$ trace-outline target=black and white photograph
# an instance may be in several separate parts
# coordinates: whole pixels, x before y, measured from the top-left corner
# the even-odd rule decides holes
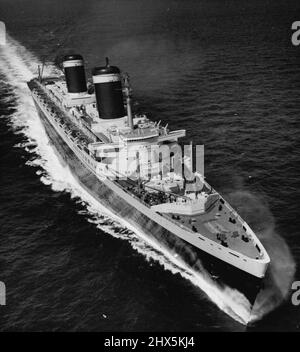
[[[300,137],[300,0],[0,0],[0,332],[92,332],[106,335],[98,343],[103,350],[119,347],[129,350],[150,347],[161,352],[167,346],[185,350],[200,350],[196,337],[206,332],[300,332]]]

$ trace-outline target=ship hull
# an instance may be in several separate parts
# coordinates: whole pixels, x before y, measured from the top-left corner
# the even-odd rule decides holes
[[[203,275],[209,274],[209,279],[221,287],[225,285],[238,290],[247,298],[252,306],[262,284],[262,279],[254,276],[229,264],[218,258],[194,246],[165,228],[134,207],[122,197],[98,178],[92,171],[87,168],[57,132],[37,103],[35,102],[37,110],[52,144],[58,152],[59,156],[69,167],[75,177],[85,190],[86,190],[102,205],[124,219],[138,230],[149,236],[149,239],[154,240],[159,246],[168,250],[174,255],[178,256],[189,266]]]

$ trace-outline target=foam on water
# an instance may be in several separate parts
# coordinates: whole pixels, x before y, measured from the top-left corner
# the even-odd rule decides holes
[[[265,247],[271,259],[271,263],[268,269],[267,274],[264,280],[264,287],[258,295],[251,313],[251,321],[255,321],[260,319],[265,315],[273,310],[283,302],[289,295],[292,282],[293,282],[296,269],[296,263],[288,246],[283,237],[280,236],[275,229],[275,220],[265,200],[258,195],[253,194],[243,190],[237,190],[228,194],[229,200],[238,210],[242,217],[247,218],[249,224],[254,230]],[[238,188],[243,189],[242,184],[238,184]]]
[[[204,291],[209,299],[213,302],[223,311],[236,320],[243,324],[247,324],[250,320],[250,304],[243,294],[229,287],[220,287],[204,270],[200,273],[196,272],[173,253],[163,248],[156,242],[151,240],[145,233],[138,231],[125,221],[109,211],[98,203],[94,198],[81,187],[68,168],[60,159],[51,145],[38,115],[26,84],[27,81],[36,76],[38,59],[13,39],[9,37],[6,47],[0,47],[0,57],[1,63],[0,67],[7,79],[7,83],[12,86],[17,100],[16,111],[11,118],[12,124],[17,133],[22,133],[27,137],[27,141],[17,147],[22,147],[32,155],[31,160],[27,161],[27,164],[38,168],[37,173],[44,184],[48,185],[55,191],[68,191],[70,195],[86,205],[86,211],[80,211],[86,214],[88,221],[93,223],[103,231],[115,237],[128,241],[134,249],[143,254],[147,261],[155,260],[165,269],[175,274],[179,274]],[[51,67],[46,67],[45,74],[56,70]],[[260,305],[260,312],[264,312],[264,306]]]

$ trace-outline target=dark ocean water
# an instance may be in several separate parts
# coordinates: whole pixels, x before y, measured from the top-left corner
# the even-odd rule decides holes
[[[300,19],[300,1],[232,0],[163,1],[33,0],[0,0],[0,20],[5,21],[10,35],[7,46],[0,48],[0,278],[7,286],[7,305],[0,308],[0,330],[181,331],[300,330],[300,310],[289,301],[291,282],[300,278],[297,265],[300,261],[299,213],[300,187],[299,176],[300,48],[293,47],[290,39],[292,22]],[[109,55],[112,63],[130,73],[137,108],[145,111],[152,119],[165,121],[172,128],[185,128],[187,132],[186,142],[205,145],[205,171],[208,181],[230,201],[257,233],[271,256],[272,265],[253,315],[259,317],[246,328],[236,316],[244,317],[244,307],[231,290],[221,291],[194,276],[165,253],[161,253],[137,237],[123,222],[102,209],[95,210],[92,203],[57,159],[38,119],[25,83],[35,74],[39,60],[50,61],[69,50],[81,53],[87,61],[87,72]]]

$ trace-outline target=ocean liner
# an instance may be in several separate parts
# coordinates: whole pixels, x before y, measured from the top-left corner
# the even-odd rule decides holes
[[[167,126],[162,126],[160,122],[151,121],[145,114],[134,114],[128,75],[122,74],[118,67],[110,65],[106,58],[106,65],[92,69],[92,81],[86,79],[83,56],[76,54],[65,55],[62,61],[64,75],[44,77],[40,69],[37,77],[28,82],[34,102],[50,140],[81,185],[100,203],[142,231],[160,246],[171,251],[175,256],[179,256],[196,270],[205,269],[219,284],[225,284],[237,289],[245,295],[252,305],[262,284],[270,259],[266,251],[255,234],[248,225],[218,192],[207,183],[203,175],[195,169],[192,151],[187,155],[183,154],[178,140],[185,135],[185,130],[170,131]]]

